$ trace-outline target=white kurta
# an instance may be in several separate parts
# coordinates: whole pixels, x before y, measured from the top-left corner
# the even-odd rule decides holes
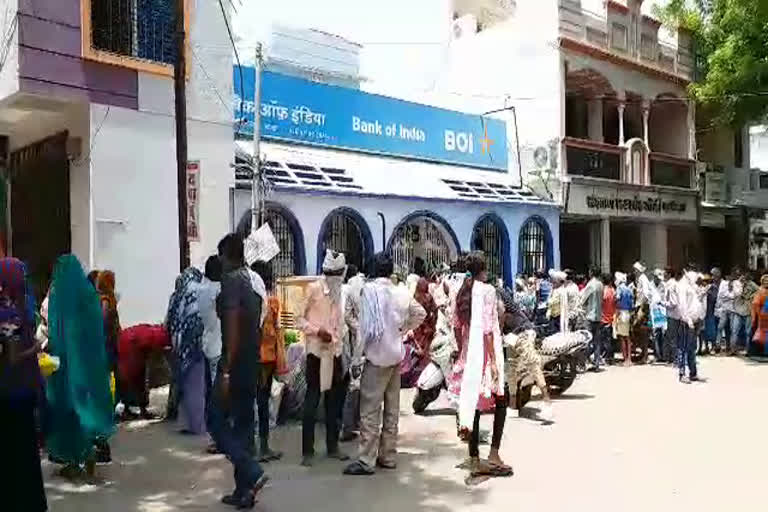
[[[478,399],[482,394],[489,398],[491,394],[504,395],[504,360],[495,288],[487,284],[475,281],[472,288],[472,298],[471,317],[466,358],[459,400],[459,419],[460,427],[472,430]],[[484,335],[491,334],[493,338],[493,348],[496,367],[497,381],[492,380],[490,364],[485,366]]]

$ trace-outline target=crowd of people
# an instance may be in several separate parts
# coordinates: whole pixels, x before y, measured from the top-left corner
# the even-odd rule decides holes
[[[532,318],[547,325],[547,333],[564,332],[575,329],[588,329],[592,335],[590,354],[593,369],[600,372],[602,364],[614,364],[616,351],[621,353],[621,362],[628,367],[634,362],[647,363],[652,350],[655,362],[672,364],[677,367],[680,380],[684,382],[700,380],[697,373],[696,356],[714,354],[731,356],[741,354],[768,355],[765,334],[759,320],[767,314],[765,288],[768,284],[768,276],[762,276],[759,287],[751,275],[738,267],[725,277],[719,268],[714,268],[707,274],[700,273],[694,263],[682,269],[657,269],[649,273],[641,262],[636,262],[629,273],[601,274],[598,268],[589,269],[588,277],[569,271],[550,270],[548,274],[517,278],[515,298]]]
[[[704,276],[692,264],[683,270],[658,269],[649,274],[639,261],[628,274],[602,275],[594,268],[585,276],[557,270],[516,278],[514,291],[489,278],[483,252],[463,253],[452,265],[429,271],[418,257],[409,276],[395,277],[392,258],[384,253],[374,255],[366,274],[346,263],[344,254],[326,251],[321,276],[309,286],[295,319],[303,338],[300,361],[286,350],[283,309],[269,262],[245,263],[243,237],[232,233],[223,238],[203,270],[188,268],[177,278],[163,325],[139,325],[121,329],[115,273],[104,270],[87,274],[74,255],[64,255],[56,262],[49,291],[38,310],[28,286],[24,263],[11,258],[0,259],[0,433],[11,442],[7,455],[15,473],[3,481],[3,493],[12,510],[47,511],[40,461],[41,446],[67,479],[93,479],[96,464],[111,462],[109,440],[119,419],[150,418],[147,363],[154,356],[168,357],[171,382],[165,418],[178,421],[180,434],[210,436],[209,452],[225,454],[234,467],[234,490],[221,501],[238,509],[250,508],[269,479],[262,465],[284,456],[269,445],[274,384],[282,379],[304,389],[299,395],[302,425],[301,465],[312,466],[315,460],[315,425],[323,399],[327,457],[348,462],[340,443],[359,439],[359,450],[342,471],[348,475],[372,475],[378,470],[396,470],[401,387],[413,387],[429,361],[440,361],[456,416],[458,436],[468,444],[470,475],[510,476],[513,472],[499,454],[511,394],[516,394],[519,372],[528,372],[544,397],[543,419],[552,420],[551,403],[536,342],[545,336],[587,329],[592,335],[589,358],[597,372],[620,351],[623,364],[646,363],[652,350],[655,360],[676,365],[681,382],[699,380],[695,356],[713,353],[732,355],[740,351],[768,354],[768,275],[761,277],[760,287],[738,268],[725,278],[717,267]],[[480,458],[480,414],[493,413],[493,430],[488,458]],[[41,372],[43,357],[56,363],[50,372]]]

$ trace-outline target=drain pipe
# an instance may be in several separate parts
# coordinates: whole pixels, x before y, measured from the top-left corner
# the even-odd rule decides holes
[[[382,251],[386,251],[386,222],[384,214],[381,212],[377,212],[377,215],[380,217],[382,225]]]

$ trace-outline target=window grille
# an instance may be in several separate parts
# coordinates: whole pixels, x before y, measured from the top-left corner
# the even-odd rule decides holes
[[[338,252],[344,253],[347,264],[353,264],[360,270],[364,270],[364,265],[366,257],[361,228],[352,217],[342,212],[335,212],[329,220],[329,224],[324,234],[323,245],[323,254],[326,248]]]
[[[520,239],[519,256],[522,261],[522,272],[529,275],[535,272],[547,270],[546,265],[547,243],[545,229],[537,219],[531,219],[526,222],[521,231]]]
[[[122,56],[132,57],[172,65],[176,62],[175,26],[176,17],[174,0],[91,0],[91,42],[93,49],[107,52]]]
[[[475,226],[472,247],[476,250],[481,250],[485,255],[487,273],[493,278],[503,278],[503,257],[502,238],[501,231],[497,223],[492,218],[485,218]]]

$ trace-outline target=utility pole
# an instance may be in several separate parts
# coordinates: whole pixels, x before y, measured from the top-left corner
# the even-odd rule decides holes
[[[255,232],[261,225],[263,218],[264,199],[262,188],[260,150],[260,132],[261,90],[263,59],[261,43],[257,43],[255,50],[254,73],[254,111],[253,134],[252,180],[252,202],[251,233]]]
[[[186,112],[186,67],[185,44],[186,46],[184,7],[185,0],[176,0],[176,62],[174,68],[175,111],[177,176],[178,218],[178,228],[180,267],[180,272],[190,266],[190,259],[187,229],[188,215],[187,186],[187,164],[188,158]]]

